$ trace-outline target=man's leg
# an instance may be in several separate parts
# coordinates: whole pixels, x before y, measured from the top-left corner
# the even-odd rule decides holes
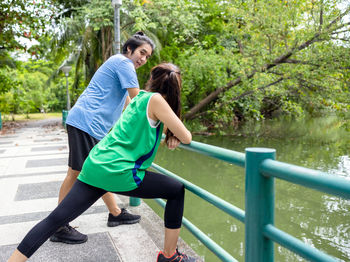
[[[50,241],[56,242],[60,242],[70,244],[76,244],[85,243],[88,239],[87,235],[81,233],[74,228],[68,225],[62,227],[57,231],[50,237]],[[80,171],[73,170],[70,166],[67,171],[67,174],[60,188],[59,193],[58,204],[60,204],[70,191],[76,181]]]
[[[102,198],[106,205],[109,211],[109,216],[107,224],[110,228],[116,226],[123,224],[129,224],[138,223],[141,217],[139,215],[135,215],[128,212],[124,209],[120,209],[117,204],[114,194],[109,192],[102,196]],[[81,171],[74,170],[69,166],[66,177],[63,182],[60,189],[59,193],[59,197],[58,204],[63,200],[70,190],[75,182],[80,172]]]
[[[74,170],[70,167],[69,166],[67,173],[67,174],[60,188],[59,195],[58,204],[62,202],[62,201],[71,189],[73,186],[80,172],[81,171]]]
[[[102,198],[108,209],[110,214],[112,214],[114,216],[119,216],[121,213],[121,209],[119,208],[115,199],[115,195],[112,193],[108,192],[102,196]]]
[[[63,200],[70,190],[75,182],[80,172],[81,171],[74,170],[70,167],[69,166],[66,177],[63,182],[60,189],[58,203],[59,203]],[[116,202],[114,194],[110,193],[106,193],[102,198],[106,205],[109,211],[113,216],[117,216],[121,213],[121,209],[118,206]]]
[[[141,217],[140,215],[135,215],[130,213],[124,208],[121,209],[119,208],[115,199],[115,195],[112,193],[108,192],[102,196],[102,198],[106,205],[109,211],[108,221],[107,222],[107,226],[112,227],[113,227],[124,224],[132,224],[137,223],[140,221]]]

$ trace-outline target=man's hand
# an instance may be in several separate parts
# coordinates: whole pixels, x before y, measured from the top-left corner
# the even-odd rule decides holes
[[[125,102],[123,110],[125,110],[128,105],[131,101],[130,97],[128,96],[127,95]]]
[[[172,150],[176,148],[180,144],[180,140],[175,137],[176,136],[172,136],[168,139],[167,144],[168,148]]]

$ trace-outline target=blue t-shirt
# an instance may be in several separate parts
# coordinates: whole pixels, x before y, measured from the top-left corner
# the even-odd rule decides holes
[[[138,88],[139,86],[135,69],[133,62],[123,55],[118,54],[109,58],[95,73],[88,86],[81,95],[69,113],[67,118],[66,123],[79,129],[87,133],[100,141],[110,130],[121,115],[127,95],[127,88]]]

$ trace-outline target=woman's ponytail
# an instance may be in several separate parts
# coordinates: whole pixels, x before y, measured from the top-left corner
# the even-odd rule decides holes
[[[178,67],[170,63],[163,63],[154,67],[151,71],[151,76],[149,80],[146,85],[146,89],[152,92],[157,92],[164,96],[165,99],[176,115],[180,118],[181,110],[181,75],[180,71]],[[166,135],[165,142],[167,142],[170,137],[174,135],[172,133],[168,128]]]

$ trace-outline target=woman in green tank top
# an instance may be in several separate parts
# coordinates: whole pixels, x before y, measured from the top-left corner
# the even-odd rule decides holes
[[[181,85],[181,77],[179,69],[174,64],[164,63],[152,68],[150,79],[146,85],[146,91],[141,91],[128,106],[109,134],[100,141],[91,151],[84,164],[78,179],[69,193],[53,212],[46,218],[35,226],[24,238],[8,261],[26,261],[57,229],[78,217],[102,196],[107,192],[111,192],[128,196],[144,198],[160,198],[167,199],[164,216],[165,234],[164,249],[158,253],[157,262],[177,261],[186,262],[196,261],[195,259],[179,252],[176,248],[182,220],[184,203],[184,186],[179,181],[161,174],[147,171],[153,161],[160,142],[162,132],[166,133],[165,142],[170,149],[176,148],[180,143],[189,144],[193,138],[179,118],[181,109],[180,97]]]

